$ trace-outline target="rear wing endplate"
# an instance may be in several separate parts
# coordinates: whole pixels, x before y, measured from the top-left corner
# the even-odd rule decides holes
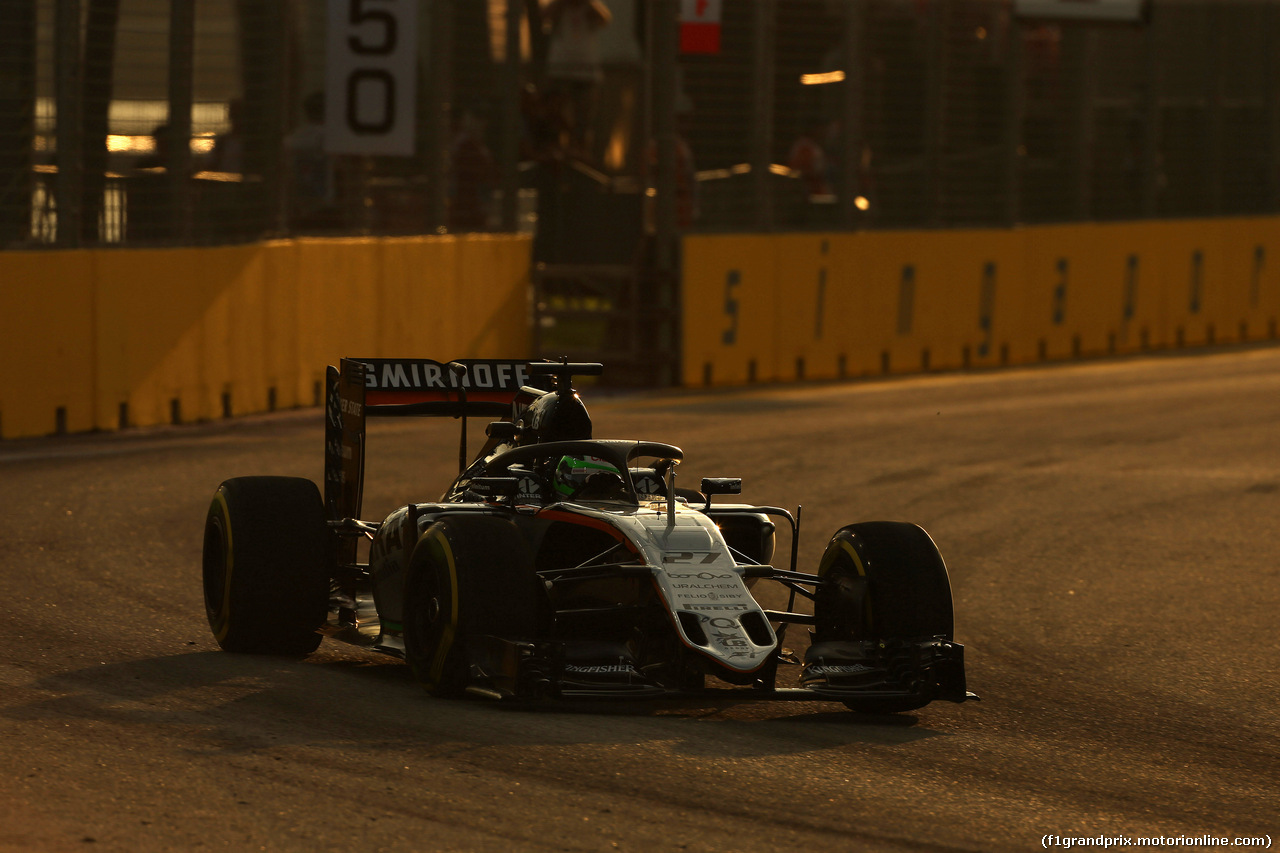
[[[327,367],[324,498],[329,519],[359,518],[362,498],[366,418],[384,416],[513,417],[537,395],[533,390],[522,394],[521,388],[542,386],[548,377],[530,375],[528,361],[465,359],[447,363],[417,359],[342,359],[338,367]]]

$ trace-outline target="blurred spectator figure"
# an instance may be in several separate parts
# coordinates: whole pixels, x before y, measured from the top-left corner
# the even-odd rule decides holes
[[[678,224],[682,228],[689,228],[699,216],[698,186],[696,168],[692,150],[684,136],[677,134],[676,145],[676,168],[677,172],[676,195]]]
[[[238,173],[243,172],[244,154],[243,123],[243,100],[236,98],[228,101],[227,114],[229,126],[226,132],[217,136],[210,155],[209,170],[215,172]]]
[[[173,164],[173,155],[179,142],[171,125],[166,123],[156,126],[151,134],[153,141],[152,150],[135,161],[134,165],[140,172],[129,178],[126,199],[125,227],[127,239],[142,242],[170,241],[179,234],[180,211],[174,210],[170,169]]]
[[[597,33],[612,21],[610,10],[599,0],[552,0],[541,13],[549,38],[547,77],[551,92],[562,93],[568,107],[567,116],[571,131],[571,153],[582,157],[590,152],[597,90],[603,77]]]
[[[534,242],[534,258],[540,261],[554,260],[564,233],[563,199],[564,167],[570,132],[563,94],[559,90],[540,91],[531,84],[524,88],[522,96],[522,115],[523,123],[521,143],[522,185],[534,189],[536,206]]]
[[[324,93],[316,91],[307,95],[303,102],[303,122],[285,138],[284,145],[288,158],[290,193],[294,223],[296,228],[326,230],[335,228],[341,223],[337,202],[335,159],[324,151]]]
[[[455,116],[455,133],[451,147],[451,186],[449,216],[450,230],[465,231],[485,230],[488,226],[489,200],[496,178],[496,166],[492,155],[483,138],[483,123],[473,112],[465,110]]]
[[[677,105],[677,130],[675,142],[676,197],[677,223],[682,230],[692,226],[699,216],[699,189],[696,166],[693,151],[687,140],[685,133],[692,110],[692,103],[687,95],[681,95]],[[656,140],[651,140],[648,149],[649,168],[656,172],[658,157]]]
[[[823,144],[831,128],[828,122],[815,118],[794,142],[788,155],[788,167],[798,174],[810,202],[829,204],[835,201],[835,195],[831,177],[831,165]]]
[[[173,132],[169,124],[160,124],[152,131],[151,136],[153,141],[152,150],[138,159],[135,163],[135,167],[140,169],[167,168],[170,162]]]
[[[520,144],[520,159],[525,162],[542,163],[562,159],[569,142],[569,127],[564,95],[558,91],[541,93],[531,84],[526,84],[522,91],[521,101],[522,133]]]
[[[859,144],[850,140],[844,135],[841,123],[836,121],[829,126],[827,144],[823,148],[827,158],[829,183],[835,195],[832,200],[842,197],[843,191],[848,185],[847,170],[852,169],[854,173],[854,191],[851,197],[854,207],[865,215],[876,207],[876,186],[872,159],[873,153],[869,143],[864,140]]]

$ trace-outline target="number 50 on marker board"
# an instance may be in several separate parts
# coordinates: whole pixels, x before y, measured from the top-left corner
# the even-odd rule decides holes
[[[325,149],[328,153],[411,156],[414,152],[417,34],[417,0],[329,0],[326,82]]]

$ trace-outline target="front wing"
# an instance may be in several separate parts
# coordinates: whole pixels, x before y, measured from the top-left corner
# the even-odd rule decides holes
[[[607,657],[581,657],[563,643],[514,641],[494,636],[474,637],[468,644],[471,681],[467,692],[495,699],[623,699],[698,697],[735,698],[745,700],[838,701],[855,708],[864,702],[870,709],[892,703],[923,705],[936,700],[959,702],[979,698],[966,690],[962,644],[940,638],[906,641],[823,644],[817,655],[811,653],[799,676],[800,687],[779,687],[777,674],[778,654],[755,682],[746,687],[670,686],[649,677],[623,653]]]

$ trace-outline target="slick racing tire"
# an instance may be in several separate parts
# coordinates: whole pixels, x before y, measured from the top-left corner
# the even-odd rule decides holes
[[[917,525],[898,522],[867,522],[846,526],[835,533],[825,551],[817,574],[828,582],[818,589],[814,604],[815,625],[813,643],[832,641],[907,640],[937,637],[953,640],[954,621],[951,591],[945,563],[930,535]],[[877,713],[892,713],[921,707],[925,702],[908,699],[845,703],[852,709]]]
[[[317,632],[326,619],[330,583],[328,533],[321,496],[315,484],[308,479],[284,477],[247,477],[228,480],[217,489],[206,518],[203,552],[203,581],[206,612],[217,643],[226,651],[269,654],[304,655],[316,650],[322,637]]]
[[[465,690],[469,679],[468,638],[490,634],[513,639],[531,639],[537,634],[544,598],[525,539],[510,520],[488,516],[459,515],[436,522],[422,534],[411,556],[405,580],[403,634],[406,658],[416,679],[435,696],[458,696]]]

